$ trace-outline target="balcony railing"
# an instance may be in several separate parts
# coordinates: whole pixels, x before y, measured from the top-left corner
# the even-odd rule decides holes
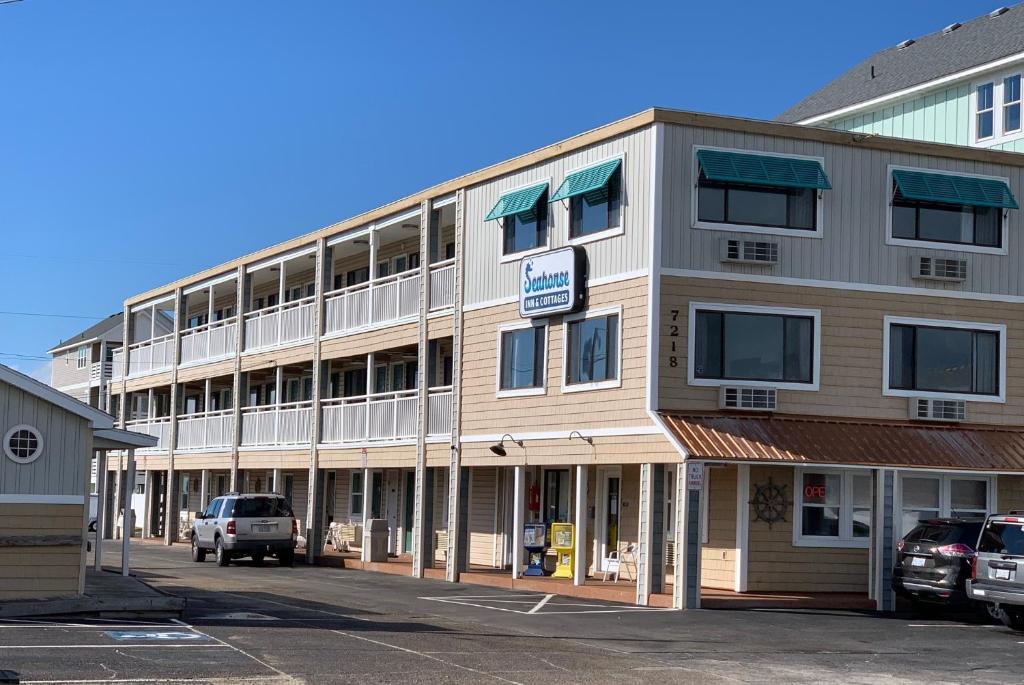
[[[90,384],[99,385],[106,381],[111,379],[114,363],[107,360],[107,362],[93,362],[90,366]]]
[[[174,362],[174,334],[169,334],[130,345],[128,349],[129,376],[140,376],[159,372],[170,369]]]
[[[378,393],[366,396],[327,399],[321,402],[323,414],[323,433],[322,442],[326,444],[404,439],[415,438],[417,415],[417,389],[390,393]]]
[[[234,418],[232,409],[178,416],[177,449],[192,449],[194,450],[231,448],[234,438]]]
[[[160,417],[158,418],[150,418],[126,422],[126,430],[147,434],[156,437],[158,440],[157,445],[151,448],[138,449],[138,453],[165,452],[168,448],[170,440],[171,417]]]
[[[455,300],[455,260],[451,259],[431,265],[429,275],[430,297],[429,302],[431,311],[453,308]]]
[[[314,301],[316,297],[312,296],[244,314],[245,338],[245,351],[271,347],[312,338],[314,334]]]
[[[278,405],[272,405],[241,408],[242,432],[241,445],[246,447],[296,445],[309,444],[312,424],[312,401],[304,401]]]
[[[197,363],[235,355],[237,340],[237,317],[231,317],[222,320],[198,326],[182,331],[181,338],[181,364]]]
[[[379,325],[417,315],[419,307],[420,270],[417,268],[384,278],[330,292],[325,295],[326,333],[341,333],[365,327]]]
[[[428,425],[427,435],[432,436],[450,435],[452,430],[452,413],[453,407],[452,386],[446,386],[430,389],[428,393]]]
[[[118,380],[122,378],[124,374],[125,347],[121,347],[113,350],[112,355],[112,372],[111,376],[112,380]]]

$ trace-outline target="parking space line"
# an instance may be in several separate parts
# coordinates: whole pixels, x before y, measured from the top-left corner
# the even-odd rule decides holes
[[[170,619],[175,623],[187,628],[214,641],[239,653],[279,675],[290,680],[294,680],[291,676],[243,650],[219,638],[199,630],[188,624],[177,619]]]
[[[167,648],[222,648],[231,645],[221,644],[204,644],[196,643],[174,644],[167,644],[156,642],[146,644],[99,644],[77,645],[0,645],[0,650],[23,649],[90,649],[103,648],[116,649],[139,648],[156,648],[160,649]]]
[[[530,614],[535,614],[547,604],[551,599],[555,597],[555,594],[547,594],[530,609],[527,613]]]

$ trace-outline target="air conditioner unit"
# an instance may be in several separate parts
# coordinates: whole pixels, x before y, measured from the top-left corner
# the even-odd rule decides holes
[[[775,411],[777,406],[777,390],[773,388],[730,386],[724,386],[720,388],[719,406],[723,409],[758,411]]]
[[[909,404],[909,415],[911,419],[918,420],[949,422],[962,422],[966,420],[966,400],[953,400],[922,398],[911,398]]]
[[[764,266],[771,266],[777,264],[779,260],[779,244],[774,242],[736,239],[722,239],[721,244],[721,262],[752,264]]]
[[[967,279],[967,261],[962,259],[928,257],[924,256],[914,256],[912,263],[912,273],[914,279],[954,282],[961,282]]]

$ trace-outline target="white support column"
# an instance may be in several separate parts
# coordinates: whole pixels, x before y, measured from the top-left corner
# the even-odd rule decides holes
[[[274,439],[277,444],[280,440],[280,434],[281,406],[283,402],[283,393],[284,389],[283,370],[283,366],[277,366],[275,370],[275,400],[276,408],[274,414]]]
[[[736,509],[736,539],[735,562],[735,583],[734,590],[739,593],[747,591],[747,573],[749,561],[748,556],[750,481],[750,464],[739,464],[737,476]],[[680,550],[677,546],[677,559]]]
[[[146,414],[147,418],[152,419],[156,417],[155,406],[155,388],[149,388],[147,394],[147,409]]]
[[[282,468],[275,468],[271,470],[272,482],[270,491],[279,494],[283,494],[282,472]]]
[[[210,470],[208,469],[201,470],[200,483],[200,488],[199,509],[205,512],[210,500],[209,496],[210,482]]]
[[[144,498],[142,532],[143,537],[147,538],[152,536],[153,496],[153,470],[148,468],[145,473]]]
[[[135,452],[133,448],[128,450],[126,479],[128,486],[124,488],[123,504],[122,539],[121,572],[123,576],[128,576],[130,567],[129,560],[129,550],[130,540],[133,528],[132,519],[132,501],[133,485],[135,478]]]
[[[574,544],[574,560],[573,579],[574,585],[580,586],[585,584],[587,567],[587,552],[589,548],[588,542],[587,519],[588,466],[584,465],[576,465],[576,483],[575,502],[576,520]]]
[[[124,473],[122,468],[121,457],[118,456],[117,471],[113,501],[112,522],[112,528],[111,535],[112,539],[118,539],[118,534],[117,517],[119,512],[118,505],[123,500],[124,484]]]
[[[369,396],[373,394],[374,390],[374,378],[375,374],[374,370],[375,354],[371,352],[367,356],[366,394],[367,400],[364,423],[365,437],[367,440],[370,435],[370,423]]]
[[[673,604],[676,609],[695,609],[700,608],[701,599],[700,590],[701,566],[701,496],[706,465],[687,461],[683,463],[682,474],[677,480],[677,501],[681,504],[678,508],[676,536],[676,560]]]
[[[513,499],[512,564],[512,579],[519,578],[522,571],[524,550],[523,543],[523,529],[525,522],[525,499],[526,495],[525,478],[525,466],[514,466]]]
[[[361,544],[361,552],[360,559],[365,562],[369,560],[370,556],[369,541],[369,521],[372,516],[371,507],[371,489],[372,474],[369,468],[363,468],[363,536]]]
[[[204,382],[203,413],[211,411],[212,380],[213,379],[207,378]]]
[[[97,521],[95,543],[94,567],[98,571],[102,571],[102,546],[107,519],[106,514],[106,507],[109,485],[109,477],[107,471],[107,454],[105,450],[100,450],[96,452],[97,468]]]

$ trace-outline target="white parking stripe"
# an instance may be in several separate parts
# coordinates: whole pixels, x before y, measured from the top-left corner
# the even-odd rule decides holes
[[[214,636],[199,630],[188,624],[177,619],[172,619],[172,621],[197,633],[215,641],[239,653],[257,663],[272,671],[280,676],[293,680],[289,675],[241,649],[230,644]]]
[[[0,650],[21,649],[88,649],[107,648],[111,649],[134,648],[217,648],[231,647],[225,644],[209,644],[197,643],[175,644],[167,644],[156,642],[146,644],[113,644],[63,645],[20,645],[14,646],[0,645]]]
[[[547,594],[534,606],[526,613],[531,614],[535,614],[548,603],[551,599],[555,597],[555,594]]]

